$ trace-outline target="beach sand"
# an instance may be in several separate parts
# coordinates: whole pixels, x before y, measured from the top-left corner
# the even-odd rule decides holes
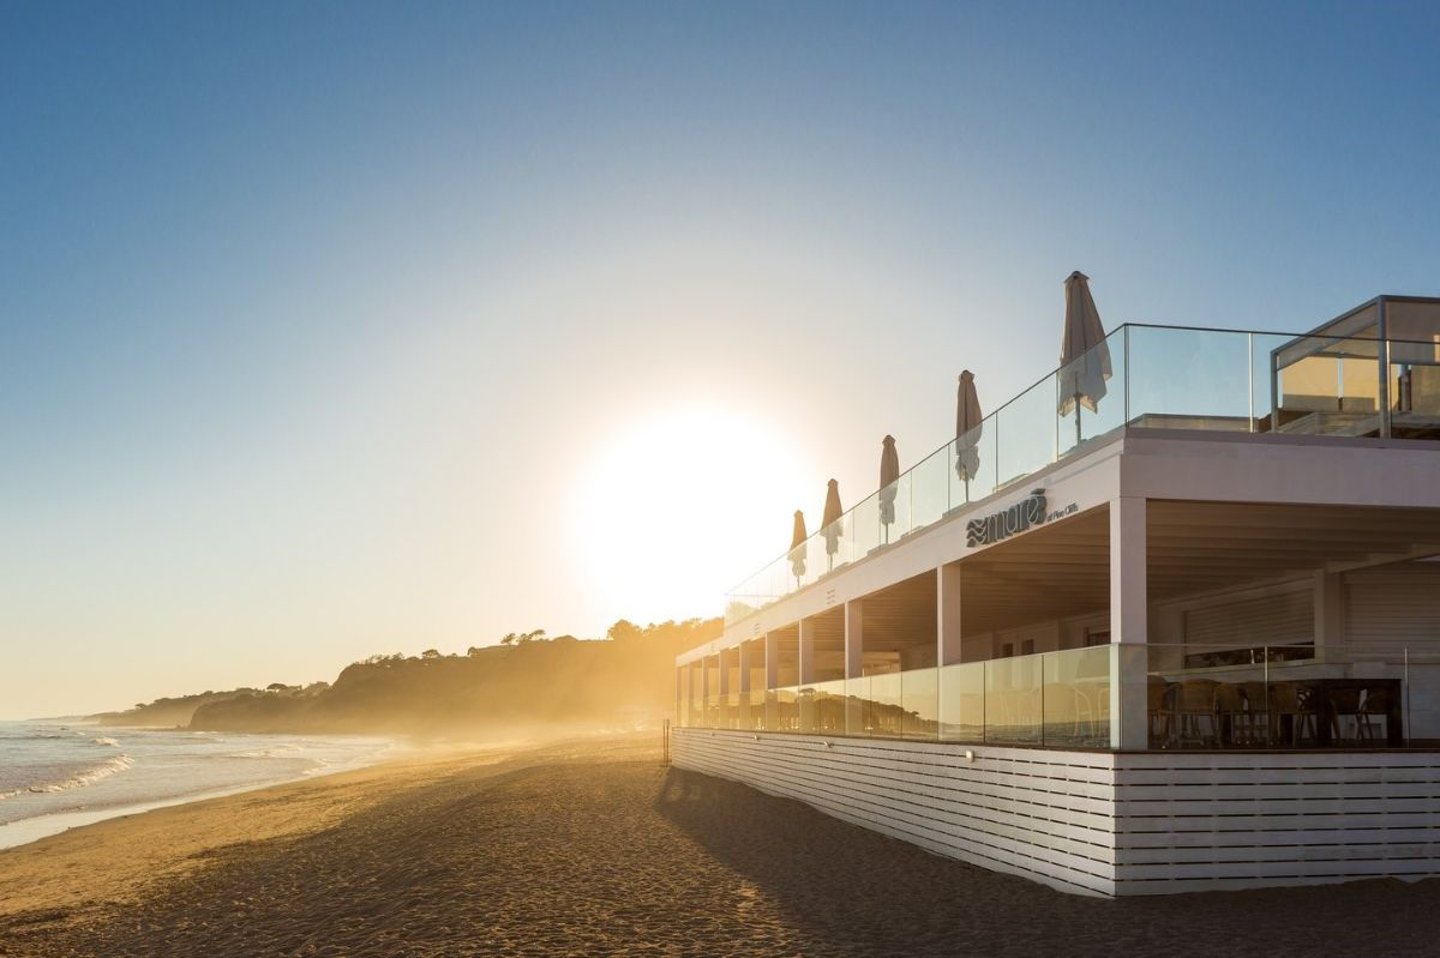
[[[1440,882],[1369,881],[1341,886],[1111,901],[1076,897],[936,856],[742,786],[662,766],[654,738],[590,740],[514,750],[428,757],[100,823],[0,854],[0,953],[7,956],[496,955],[1028,955],[1435,955],[1440,949]]]

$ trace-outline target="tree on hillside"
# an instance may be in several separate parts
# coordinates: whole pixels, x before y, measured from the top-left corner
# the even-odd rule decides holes
[[[607,632],[607,639],[618,642],[626,642],[640,637],[644,634],[644,630],[627,620],[621,619],[611,626]]]

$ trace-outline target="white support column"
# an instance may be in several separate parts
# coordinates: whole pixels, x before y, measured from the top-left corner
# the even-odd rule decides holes
[[[1147,541],[1146,500],[1136,497],[1117,497],[1109,502],[1110,596],[1110,629],[1114,655],[1111,688],[1111,743],[1114,748],[1140,750],[1148,747],[1147,655],[1148,625]]]
[[[717,716],[711,711],[710,700],[713,690],[717,688],[708,656],[703,656],[698,662],[701,672],[701,699],[700,710],[701,716],[700,727],[713,727]]]
[[[815,624],[813,618],[802,618],[798,625],[798,682],[802,685],[809,685],[815,681],[815,657],[814,653],[815,637]]]
[[[962,570],[960,563],[956,562],[941,566],[937,573],[937,665],[941,667],[962,662],[961,596]]]
[[[750,677],[752,665],[750,643],[742,642],[738,647],[738,687],[737,691],[744,695],[751,691],[751,681]]]
[[[778,688],[778,670],[779,662],[778,637],[773,633],[766,633],[764,637],[765,659],[765,686],[767,690]]]
[[[721,649],[718,656],[718,694],[725,695],[735,690],[730,688],[730,665],[734,655],[734,650]]]
[[[863,632],[862,600],[853,600],[845,602],[845,678],[858,678],[862,675]]]

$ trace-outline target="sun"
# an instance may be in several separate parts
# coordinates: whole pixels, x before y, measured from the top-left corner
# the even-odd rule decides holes
[[[791,519],[803,481],[796,451],[762,419],[712,406],[689,405],[656,411],[616,433],[586,472],[588,478],[577,500],[584,572],[612,615],[643,621],[720,615],[725,591],[787,548]]]

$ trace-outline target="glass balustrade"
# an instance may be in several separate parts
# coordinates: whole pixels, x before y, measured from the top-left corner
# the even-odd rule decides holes
[[[1149,644],[1143,648],[1147,746],[1153,750],[1393,748],[1440,742],[1440,649],[1371,642],[1364,646]],[[1072,749],[1109,749],[1113,738],[1112,686],[1116,679],[1119,646],[1105,645],[739,693],[690,696],[688,723],[691,727]]]
[[[1113,657],[1111,645],[932,668],[909,670],[708,697],[710,705],[694,722],[701,727],[915,740],[1037,745],[1071,748],[1108,748],[1111,738],[1110,684]]]
[[[802,547],[788,551],[727,593],[725,623],[733,624],[774,602],[998,492],[1017,486],[1036,472],[1123,427],[1307,435],[1440,439],[1440,343],[1433,339],[1377,339],[1360,335],[1339,337],[1127,324],[1112,332],[1102,345],[1069,366],[1049,375],[990,413],[977,429],[926,456],[895,483],[861,500],[830,530],[817,530]],[[1073,402],[1078,383],[1101,395]]]

